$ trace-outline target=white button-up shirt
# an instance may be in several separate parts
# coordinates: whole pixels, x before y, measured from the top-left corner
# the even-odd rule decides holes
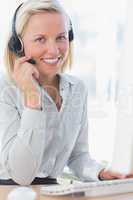
[[[82,81],[73,76],[65,74],[60,74],[60,94],[63,101],[59,112],[55,103],[44,88],[40,87],[42,98],[42,110],[31,109],[24,106],[21,92],[17,86],[4,78],[1,79],[0,84],[0,140],[1,144],[0,161],[0,179],[8,179],[10,178],[22,185],[27,185],[31,183],[35,177],[45,177],[49,176],[55,178],[61,175],[65,166],[68,166],[79,179],[83,181],[97,180],[99,172],[103,167],[94,160],[91,159],[88,150],[88,129],[87,106],[87,91]]]

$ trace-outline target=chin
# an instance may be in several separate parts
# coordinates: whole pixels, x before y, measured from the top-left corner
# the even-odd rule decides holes
[[[50,71],[41,72],[39,73],[43,76],[48,76],[49,77],[54,76],[58,73],[59,69],[58,71],[56,70],[52,71],[54,70],[48,70]]]
[[[40,70],[41,73],[46,74],[57,74],[55,73],[59,72],[60,69],[62,69],[58,66],[59,67],[54,67],[48,68],[44,70]]]

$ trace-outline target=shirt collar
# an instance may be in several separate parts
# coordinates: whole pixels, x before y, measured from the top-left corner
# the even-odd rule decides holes
[[[68,74],[59,73],[58,76],[59,74],[60,80],[60,89],[64,89],[70,86],[73,86],[76,82],[76,81],[73,77],[68,75]]]

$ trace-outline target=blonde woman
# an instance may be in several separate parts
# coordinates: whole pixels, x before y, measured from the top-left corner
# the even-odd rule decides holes
[[[68,166],[80,180],[85,181],[104,179],[123,178],[122,174],[116,174],[103,169],[103,167],[94,160],[91,159],[88,150],[88,130],[87,107],[87,93],[83,83],[75,77],[68,75],[64,73],[66,67],[71,65],[72,57],[72,42],[74,38],[71,21],[58,1],[54,0],[28,0],[19,6],[15,12],[9,37],[5,51],[5,65],[7,70],[8,78],[2,78],[0,85],[0,128],[1,144],[0,167],[0,184],[18,184],[22,185],[37,184],[46,184],[44,183],[56,184],[56,178],[61,175],[65,166]]]

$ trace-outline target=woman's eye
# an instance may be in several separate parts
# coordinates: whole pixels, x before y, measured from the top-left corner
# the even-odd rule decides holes
[[[45,38],[41,37],[34,40],[37,42],[39,42],[44,43],[45,42]]]
[[[57,40],[62,41],[66,40],[68,38],[64,35],[62,36],[57,37]]]

